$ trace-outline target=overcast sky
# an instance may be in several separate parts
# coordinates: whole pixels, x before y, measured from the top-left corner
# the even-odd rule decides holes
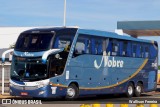
[[[67,0],[67,21],[66,25],[69,26],[78,26],[82,28],[95,29],[103,30],[108,31],[113,31],[116,29],[117,25],[117,21],[129,21],[160,20],[160,0]],[[0,26],[54,26],[62,26],[63,24],[63,12],[64,0],[0,0]],[[160,38],[158,37],[152,37],[148,39],[156,40],[160,43]]]

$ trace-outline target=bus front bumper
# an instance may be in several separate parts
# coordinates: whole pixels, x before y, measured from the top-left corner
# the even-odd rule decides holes
[[[61,97],[66,95],[66,90],[65,88],[55,87],[50,86],[52,85],[47,85],[45,86],[40,88],[36,87],[38,88],[34,87],[27,87],[23,86],[22,88],[22,86],[20,87],[10,86],[10,95],[15,96],[31,97],[40,98],[52,98]]]

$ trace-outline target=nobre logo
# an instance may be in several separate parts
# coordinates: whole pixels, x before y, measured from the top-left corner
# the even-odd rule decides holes
[[[108,59],[108,56],[103,56],[101,61],[99,65],[98,66],[96,59],[94,62],[94,67],[98,69],[101,67],[103,62],[104,62],[104,67],[112,67],[115,68],[113,67],[122,68],[124,64],[125,63],[121,60],[115,60],[115,59],[113,56],[112,59]]]
[[[35,55],[28,52],[24,52],[24,56],[33,56]]]

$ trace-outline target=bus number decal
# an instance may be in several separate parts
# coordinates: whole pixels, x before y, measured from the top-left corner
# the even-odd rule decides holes
[[[69,79],[69,71],[66,71],[66,79]]]
[[[52,93],[52,94],[56,94],[56,91],[57,87],[51,87]]]

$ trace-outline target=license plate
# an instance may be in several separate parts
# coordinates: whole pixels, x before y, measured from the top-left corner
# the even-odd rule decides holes
[[[29,94],[26,92],[21,92],[21,95],[25,96]]]

